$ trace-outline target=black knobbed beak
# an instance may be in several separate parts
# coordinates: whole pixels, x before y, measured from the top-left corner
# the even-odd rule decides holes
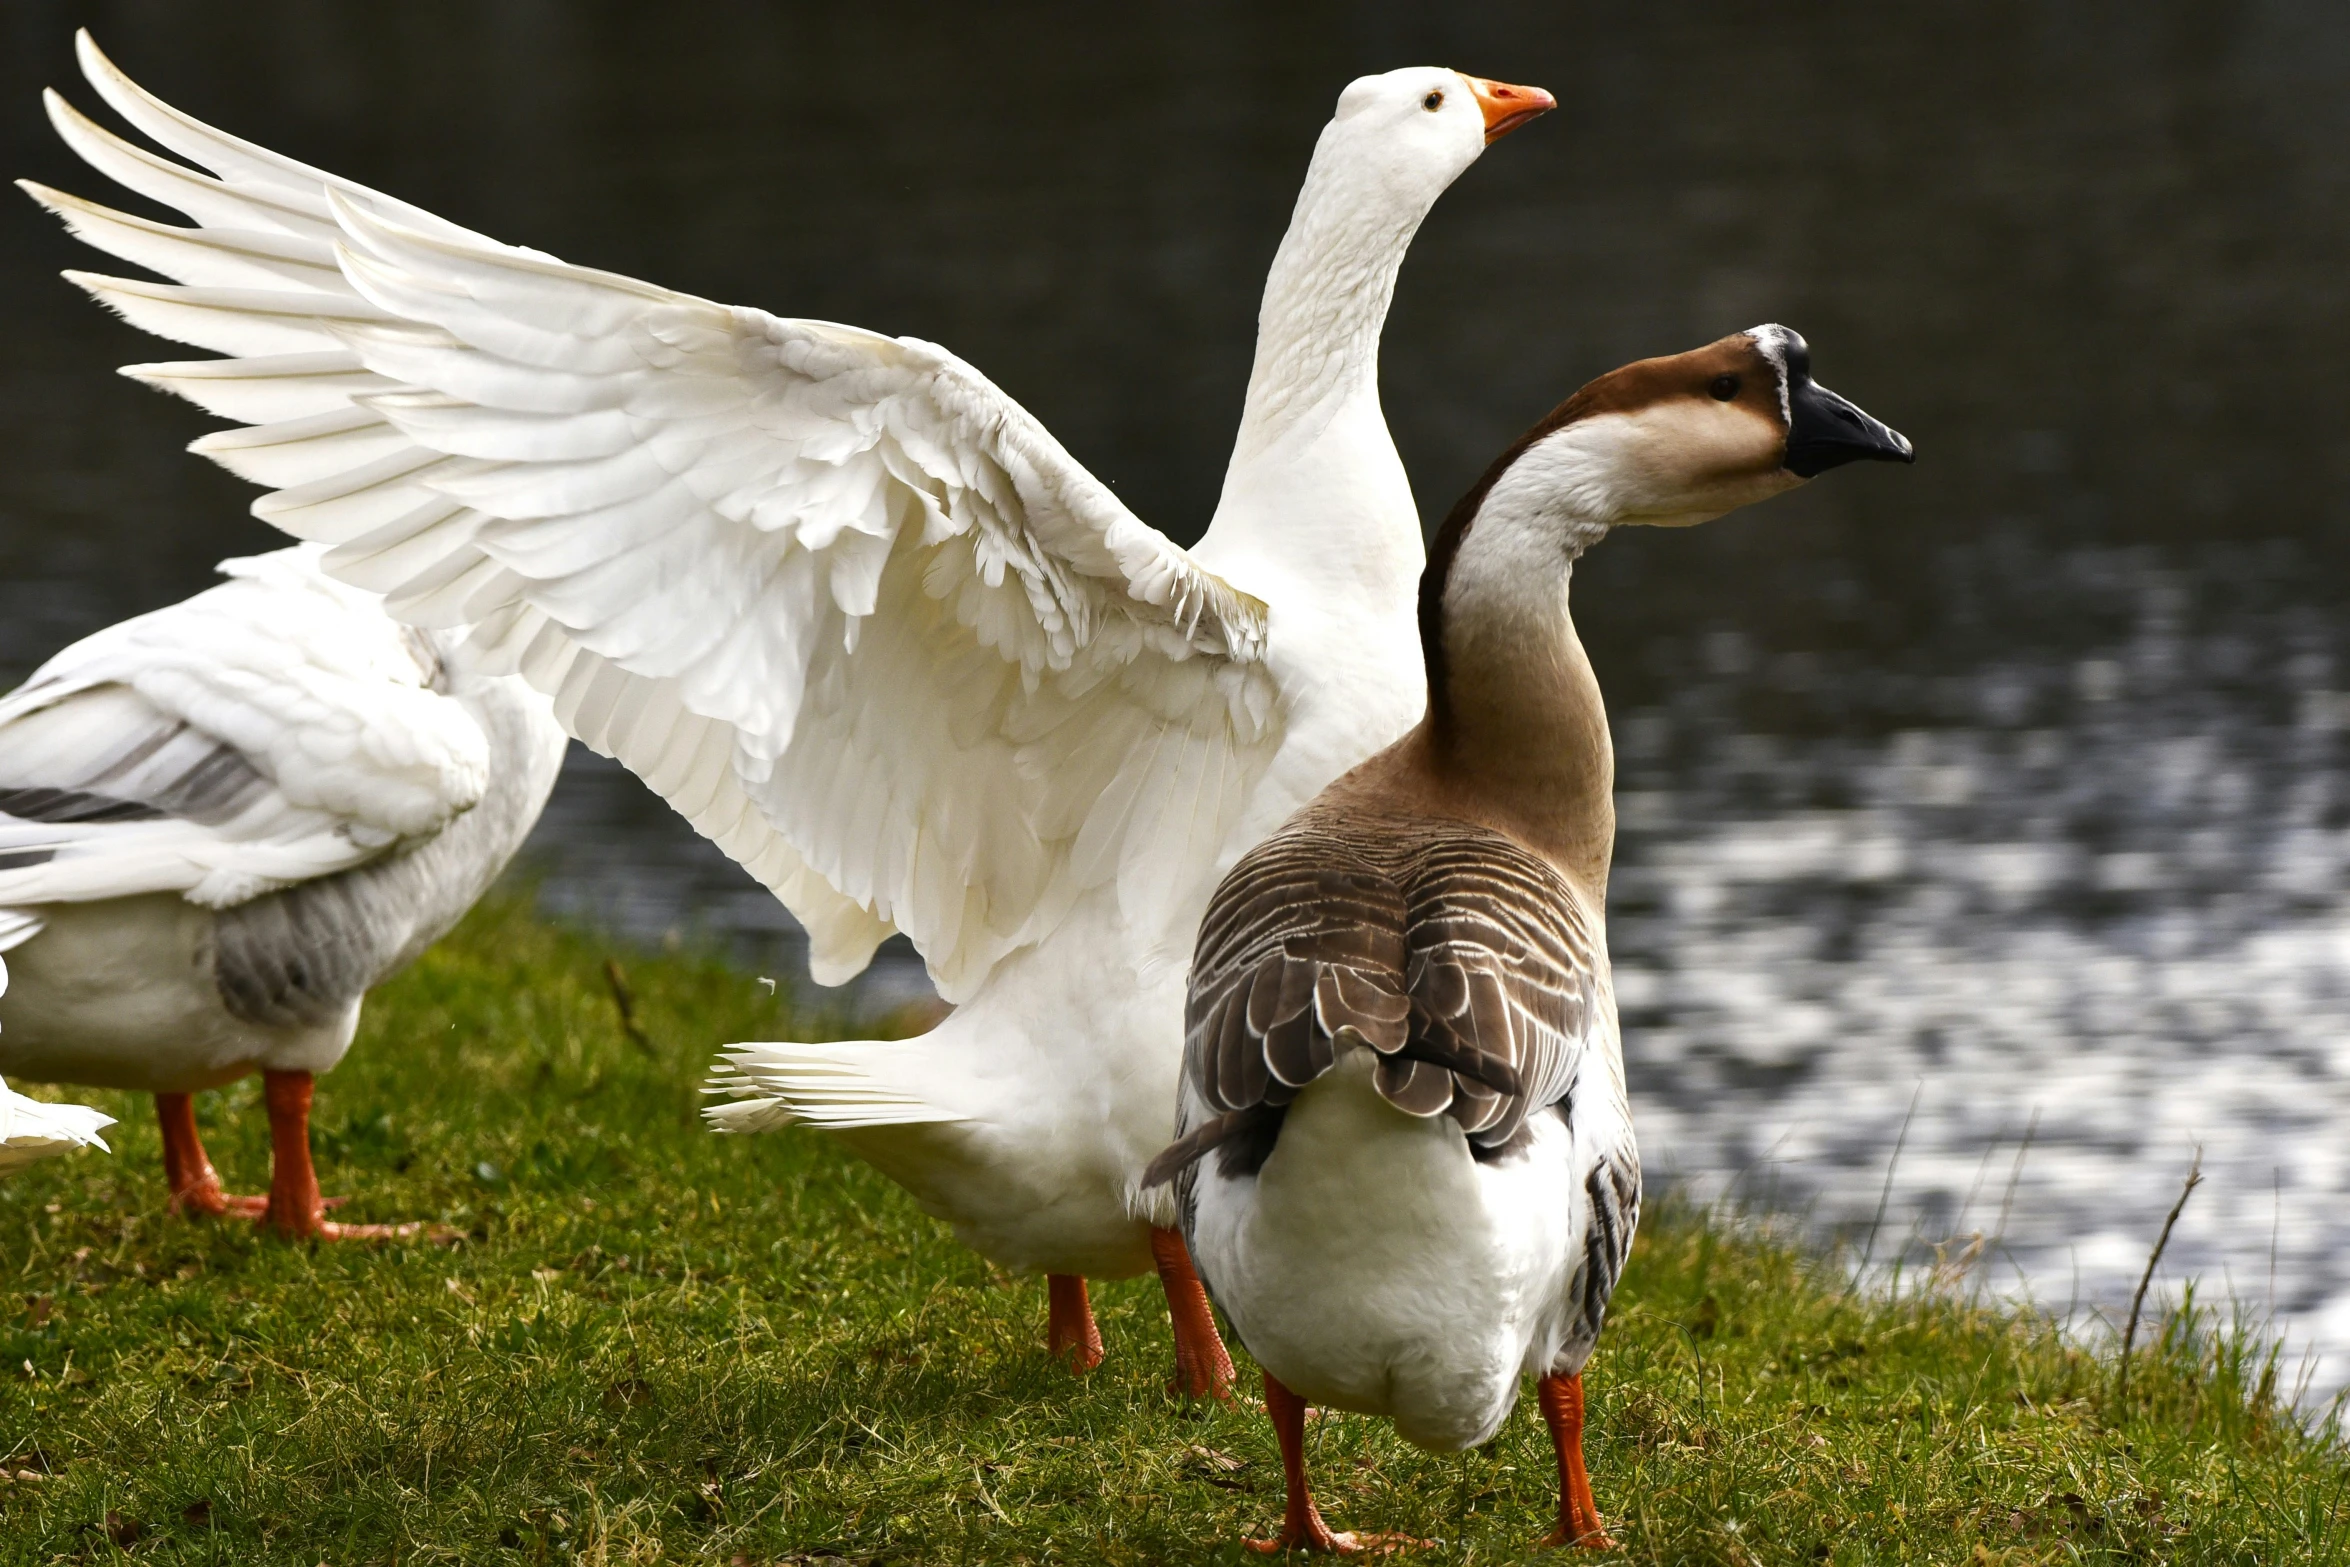
[[[1810,380],[1808,374],[1790,375],[1794,383],[1789,392],[1789,427],[1784,468],[1805,480],[1837,466],[1860,460],[1914,462],[1914,449],[1908,439],[1837,394]]]

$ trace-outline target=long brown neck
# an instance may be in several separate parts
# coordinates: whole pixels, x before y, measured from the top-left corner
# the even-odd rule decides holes
[[[1541,853],[1595,897],[1604,896],[1614,832],[1612,747],[1601,690],[1569,615],[1569,585],[1575,556],[1605,532],[1605,524],[1561,515],[1538,498],[1556,493],[1496,472],[1455,509],[1432,550],[1421,602],[1422,632],[1430,679],[1430,714],[1410,747],[1449,807],[1500,828]]]

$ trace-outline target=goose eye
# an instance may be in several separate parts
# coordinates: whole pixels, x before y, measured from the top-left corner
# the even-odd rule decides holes
[[[1423,99],[1423,108],[1431,113],[1440,109],[1444,101],[1444,94],[1442,89],[1430,91]]]
[[[1710,384],[1709,390],[1712,397],[1717,400],[1726,402],[1735,398],[1740,390],[1740,378],[1733,374],[1725,374],[1715,378]]]

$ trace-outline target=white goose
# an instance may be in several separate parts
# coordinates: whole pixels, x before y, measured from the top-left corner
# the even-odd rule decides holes
[[[1083,1277],[1160,1270],[1176,1314],[1179,1374],[1191,1392],[1221,1392],[1231,1373],[1171,1218],[1135,1187],[1174,1102],[1186,951],[1214,874],[1321,785],[1410,726],[1422,705],[1408,628],[1423,551],[1417,516],[1377,398],[1377,343],[1404,250],[1433,202],[1490,141],[1552,105],[1548,94],[1425,68],[1353,82],[1321,137],[1268,283],[1241,429],[1213,526],[1189,553],[1140,522],[1000,389],[934,344],[723,305],[506,246],[209,128],[140,91],[82,38],[84,73],[126,121],[217,179],[127,145],[50,97],[57,130],[95,168],[196,220],[173,228],[28,186],[84,239],[176,283],[70,276],[140,326],[232,357],[129,371],[250,425],[196,447],[275,491],[255,513],[332,549],[326,564],[417,625],[472,627],[475,646],[550,692],[573,735],[628,765],[779,897],[809,930],[815,977],[844,983],[894,930],[909,935],[955,1014],[915,1041],[739,1046],[715,1122],[748,1131],[804,1120],[833,1130],[989,1258],[1051,1277],[1050,1342],[1082,1368],[1100,1358]]]
[[[32,1080],[126,1088],[155,1094],[172,1203],[185,1212],[255,1215],[286,1236],[340,1238],[412,1233],[418,1226],[343,1225],[325,1221],[306,1132],[314,1075],[332,1069],[350,1045],[364,994],[440,937],[477,900],[522,843],[551,790],[566,740],[546,698],[515,677],[466,673],[451,639],[401,626],[372,595],[327,577],[314,544],[222,564],[228,583],[93,634],[58,654],[0,702],[0,943],[15,968],[0,1002],[0,1071]],[[274,1143],[268,1197],[226,1195],[196,1133],[191,1094],[261,1070]]]
[[[1450,514],[1433,547],[1419,598],[1429,711],[1413,732],[1337,781],[1238,862],[1213,895],[1195,954],[1178,1140],[1150,1168],[1152,1184],[1178,1178],[1184,1233],[1208,1288],[1264,1371],[1266,1401],[1283,1449],[1288,1494],[1282,1533],[1257,1548],[1352,1551],[1373,1542],[1329,1530],[1309,1499],[1300,1442],[1306,1402],[1391,1417],[1408,1441],[1448,1451],[1489,1439],[1513,1406],[1520,1376],[1535,1377],[1560,1460],[1561,1520],[1546,1544],[1607,1544],[1582,1465],[1580,1377],[1632,1238],[1640,1189],[1604,935],[1605,889],[1613,841],[1612,754],[1600,691],[1566,609],[1572,561],[1615,525],[1699,523],[1856,458],[1911,460],[1909,442],[1810,380],[1806,345],[1786,329],[1768,325],[1686,354],[1629,365],[1585,386],[1513,446]]]

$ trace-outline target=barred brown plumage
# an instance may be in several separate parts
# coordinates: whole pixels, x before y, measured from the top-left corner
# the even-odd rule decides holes
[[[1155,1184],[1279,1110],[1332,1065],[1341,1039],[1354,1038],[1380,1052],[1376,1086],[1389,1103],[1415,1116],[1450,1114],[1486,1157],[1509,1149],[1529,1114],[1560,1102],[1572,1081],[1595,1009],[1595,941],[1577,893],[1554,868],[1501,833],[1469,823],[1414,815],[1365,815],[1318,803],[1237,863],[1212,901],[1198,941],[1187,1019],[1187,1076],[1216,1119],[1192,1129],[1152,1165],[1145,1179]]]

